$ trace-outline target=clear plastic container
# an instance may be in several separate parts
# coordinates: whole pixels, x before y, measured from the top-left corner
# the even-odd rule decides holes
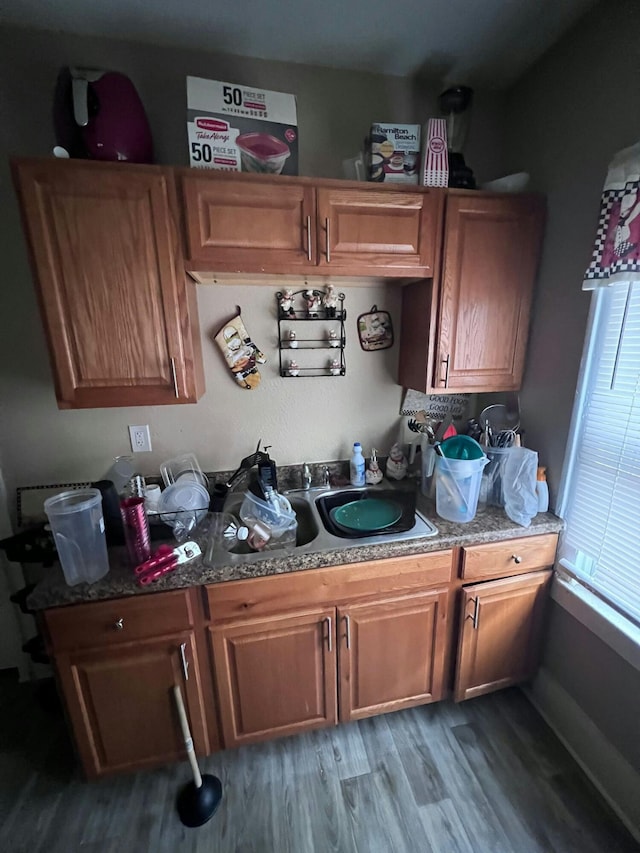
[[[461,460],[438,457],[436,459],[436,512],[441,518],[454,522],[463,523],[470,522],[476,514],[483,469],[489,460],[485,456],[479,459]]]
[[[216,563],[216,558],[220,558],[237,547],[239,543],[247,539],[249,532],[247,528],[240,525],[233,514],[222,512],[207,513],[206,518],[198,525],[192,536],[202,549],[203,555],[203,563],[207,566],[214,567]]]
[[[511,448],[487,447],[485,451],[488,458],[489,462],[483,473],[482,493],[486,496],[486,503],[490,506],[504,507],[505,503],[503,481],[504,470],[506,461],[510,452]]]
[[[171,484],[162,492],[158,504],[159,519],[172,528],[174,536],[178,542],[183,542],[189,537],[198,524],[204,520],[208,511],[210,500],[209,493],[205,487],[192,478],[181,479],[178,482]]]
[[[207,489],[209,488],[208,478],[203,472],[195,454],[191,453],[184,453],[176,457],[167,460],[160,465],[160,470],[165,486],[169,486],[175,483],[194,481]]]
[[[67,584],[73,586],[81,582],[94,583],[108,573],[109,567],[102,507],[102,497],[99,489],[88,488],[63,492],[47,499],[43,505],[50,523],[59,557]]]
[[[427,436],[423,434],[421,442],[421,493],[426,497],[433,498],[433,493],[435,466],[436,455],[434,446],[428,442]]]
[[[297,531],[297,517],[288,500],[283,496],[274,491],[271,501],[265,501],[257,497],[251,492],[247,490],[239,512],[242,522],[252,529],[257,521],[268,526],[270,537],[264,546],[264,550],[293,547],[296,543]]]

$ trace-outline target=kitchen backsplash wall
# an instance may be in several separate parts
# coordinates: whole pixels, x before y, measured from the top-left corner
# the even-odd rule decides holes
[[[207,388],[207,393],[197,405],[132,409],[61,411],[56,407],[48,357],[7,161],[8,155],[47,156],[53,144],[51,105],[57,69],[67,64],[118,69],[131,76],[145,104],[152,128],[158,163],[187,164],[185,80],[187,74],[249,83],[296,94],[300,132],[300,172],[306,175],[340,177],[342,160],[356,153],[372,120],[422,121],[425,98],[435,104],[436,86],[430,97],[421,83],[418,116],[410,79],[254,60],[129,42],[0,27],[0,232],[3,236],[3,285],[0,289],[0,464],[10,496],[16,485],[100,476],[114,455],[129,452],[127,424],[150,424],[154,453],[138,455],[143,472],[153,470],[162,459],[181,449],[196,450],[206,468],[222,470],[254,448],[258,437],[274,445],[273,455],[280,464],[346,456],[351,442],[359,438],[367,450],[373,442],[384,451],[392,438],[402,392],[395,383],[397,347],[381,353],[362,354],[356,338],[355,317],[375,304],[391,311],[398,336],[400,295],[397,285],[347,289],[347,376],[343,379],[282,379],[277,376],[276,326],[273,295],[279,287],[198,286]],[[240,303],[248,329],[269,356],[260,388],[249,393],[236,388],[208,334],[234,311]],[[494,177],[498,169],[499,147],[483,144],[501,135],[501,95],[488,93],[484,117],[482,98],[476,104],[468,157],[479,177]]]
[[[4,400],[17,402],[12,411],[3,406],[2,457],[5,476],[10,485],[99,478],[116,455],[130,453],[127,424],[150,424],[153,451],[134,457],[142,473],[158,472],[159,463],[180,451],[193,450],[206,470],[228,469],[254,450],[258,438],[273,446],[272,455],[279,464],[347,457],[353,440],[360,440],[367,451],[373,445],[386,452],[396,435],[402,389],[396,383],[398,347],[366,354],[359,346],[355,318],[375,304],[390,311],[397,331],[400,317],[400,292],[397,286],[346,287],[346,377],[281,378],[279,372],[274,286],[197,286],[206,388],[206,393],[196,405],[59,411],[56,404],[46,355],[37,327],[30,330],[34,341],[24,351],[12,371],[3,377]],[[241,306],[243,319],[251,337],[268,358],[260,368],[262,383],[252,391],[240,389],[231,375],[213,338],[223,322],[235,313],[236,305]],[[333,350],[323,349],[306,355],[316,356],[323,367]]]

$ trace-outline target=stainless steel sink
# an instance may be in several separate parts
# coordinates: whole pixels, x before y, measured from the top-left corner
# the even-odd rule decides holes
[[[351,486],[344,488],[319,487],[307,489],[296,489],[283,492],[296,512],[298,524],[296,543],[292,553],[313,553],[337,550],[373,544],[381,544],[418,538],[435,536],[438,532],[437,528],[417,510],[415,514],[415,525],[409,530],[398,533],[384,533],[352,539],[339,537],[327,530],[317,506],[317,501],[321,498],[348,492],[362,494],[366,489],[355,489]],[[233,548],[232,553],[225,556],[229,559],[252,562],[272,556],[276,557],[286,553],[285,549],[273,549],[268,551],[254,552],[244,542]],[[224,509],[239,518],[239,511],[244,497],[243,493],[232,493],[226,500]],[[383,488],[394,488],[393,484],[385,482]],[[370,494],[375,494],[376,487],[369,487]]]
[[[296,514],[298,525],[296,535],[296,549],[311,543],[319,534],[319,521],[313,507],[305,500],[294,495],[287,495],[292,507]],[[239,519],[239,511],[244,498],[243,493],[229,495],[225,503],[225,511],[231,513]],[[232,549],[232,553],[245,554],[251,554],[256,553],[243,541]]]

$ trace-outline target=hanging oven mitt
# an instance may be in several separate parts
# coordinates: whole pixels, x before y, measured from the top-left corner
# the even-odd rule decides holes
[[[255,364],[262,364],[266,362],[266,358],[251,340],[241,317],[239,308],[237,315],[225,323],[214,337],[234,377],[240,386],[247,389],[257,388],[261,380],[261,375]]]

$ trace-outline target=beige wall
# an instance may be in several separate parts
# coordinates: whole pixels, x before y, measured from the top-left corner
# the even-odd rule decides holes
[[[591,296],[580,288],[594,242],[601,190],[610,159],[615,152],[638,141],[640,131],[637,106],[640,87],[640,6],[633,0],[606,0],[594,8],[574,29],[557,43],[509,93],[506,123],[506,160],[508,171],[525,170],[532,174],[532,188],[545,192],[548,200],[548,221],[521,400],[529,445],[540,450],[541,464],[547,464],[551,491],[554,498],[560,478]]]
[[[1,463],[10,493],[16,485],[100,477],[114,455],[129,452],[127,424],[150,424],[154,453],[137,456],[143,474],[153,472],[163,459],[181,450],[194,450],[206,468],[228,468],[253,449],[259,437],[273,446],[274,457],[280,464],[345,457],[354,439],[386,451],[395,433],[402,390],[395,382],[397,349],[365,355],[358,346],[354,318],[374,304],[391,311],[398,333],[400,294],[396,286],[347,289],[347,378],[284,380],[276,375],[277,353],[273,295],[279,284],[263,288],[199,286],[198,292],[207,388],[204,399],[192,406],[60,412],[56,406],[46,350],[6,158],[8,154],[47,155],[52,148],[51,99],[58,67],[69,64],[114,68],[132,76],[150,116],[158,163],[187,164],[185,78],[189,74],[248,83],[295,93],[298,105],[301,175],[341,177],[341,161],[358,150],[372,120],[422,121],[422,98],[433,97],[424,83],[417,87],[417,107],[410,80],[255,60],[140,44],[17,29],[0,29],[0,232],[3,237],[3,285],[0,289],[0,393]],[[236,388],[208,334],[233,312],[235,304],[241,304],[247,327],[269,358],[261,387],[252,393]],[[484,125],[500,122],[498,112],[489,110]],[[486,171],[495,171],[495,151],[491,152]]]
[[[637,141],[640,134],[637,97],[640,90],[640,8],[635,0],[607,0],[596,7],[539,62],[510,93],[507,115],[507,155],[511,169],[531,171],[535,188],[547,193],[549,209],[548,225],[524,383],[521,396],[528,443],[539,450],[541,464],[548,464],[551,490],[555,495],[559,482],[585,332],[590,296],[580,290],[583,274],[593,246],[601,189],[612,154]],[[640,770],[640,756],[637,748],[638,708],[628,701],[629,695],[640,696],[640,675],[557,605],[553,605],[544,664],[616,747]]]

